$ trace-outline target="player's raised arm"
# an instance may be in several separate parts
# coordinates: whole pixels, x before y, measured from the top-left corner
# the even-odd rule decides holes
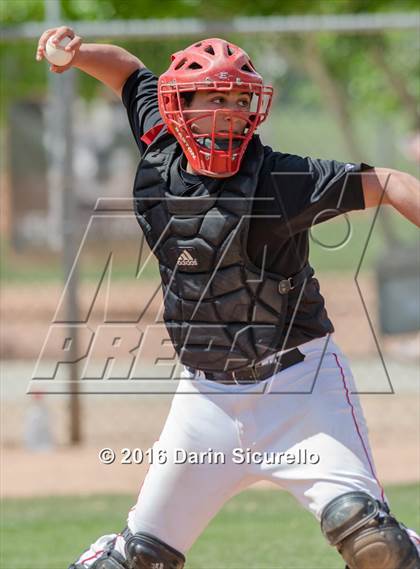
[[[36,55],[36,61],[48,60],[46,52],[48,40],[57,47],[65,37],[70,38],[70,42],[65,46],[64,51],[74,55],[67,65],[50,65],[50,70],[55,73],[61,73],[72,67],[77,68],[94,77],[109,87],[119,96],[126,80],[136,69],[143,68],[144,64],[136,57],[123,48],[108,44],[83,43],[82,38],[76,34],[72,28],[65,26],[48,29],[41,36],[39,40]]]
[[[420,228],[420,182],[413,176],[407,173],[389,168],[376,168],[371,171],[363,173],[362,178],[363,193],[366,207],[376,207],[380,204],[391,205],[408,220]]]

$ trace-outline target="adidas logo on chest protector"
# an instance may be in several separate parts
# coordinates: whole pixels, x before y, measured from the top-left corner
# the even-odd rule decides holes
[[[178,258],[176,264],[179,266],[197,266],[198,262],[196,258],[195,259],[187,249],[183,249]]]

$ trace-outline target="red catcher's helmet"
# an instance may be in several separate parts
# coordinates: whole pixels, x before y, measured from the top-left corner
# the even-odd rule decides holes
[[[210,38],[196,43],[172,55],[171,65],[167,71],[160,76],[158,83],[158,99],[160,113],[168,128],[177,139],[193,169],[201,174],[217,177],[233,176],[239,169],[241,160],[248,144],[258,126],[266,119],[271,103],[273,91],[272,87],[264,85],[262,77],[255,69],[248,55],[241,48],[222,39]],[[189,112],[182,100],[182,94],[208,90],[228,93],[232,91],[250,93],[251,103],[250,108],[235,110],[221,107],[215,110],[203,109],[194,109]],[[217,125],[223,117],[228,127],[217,131]],[[233,128],[234,122],[245,126],[240,132],[234,132]],[[201,122],[207,125],[204,130],[196,127]]]

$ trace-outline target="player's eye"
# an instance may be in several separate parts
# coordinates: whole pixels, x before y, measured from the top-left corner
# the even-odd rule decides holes
[[[218,95],[210,99],[210,102],[219,105],[227,104],[227,98],[223,96]],[[248,98],[243,98],[245,99],[239,99],[236,104],[241,107],[243,108],[247,108],[250,106],[250,102]]]
[[[226,102],[226,98],[222,96],[218,96],[211,98],[211,100],[209,100],[213,103],[220,104],[222,104]]]

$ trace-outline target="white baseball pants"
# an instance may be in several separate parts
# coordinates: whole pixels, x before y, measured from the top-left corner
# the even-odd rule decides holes
[[[225,385],[198,378],[194,380],[191,373],[185,369],[160,438],[154,445],[154,451],[161,451],[168,458],[164,465],[154,462],[150,467],[140,491],[137,503],[128,515],[128,526],[132,533],[142,531],[152,534],[185,555],[209,522],[230,498],[257,481],[268,480],[294,495],[299,502],[319,519],[326,504],[339,495],[354,490],[364,491],[384,502],[384,493],[376,474],[368,441],[367,428],[348,362],[330,335],[299,345],[299,350],[305,354],[305,360],[276,374],[262,383],[246,385]],[[97,556],[103,544],[99,539],[81,559],[89,566]],[[122,553],[124,549],[123,537],[118,536],[115,547]],[[115,538],[114,534],[100,539],[105,540]]]

